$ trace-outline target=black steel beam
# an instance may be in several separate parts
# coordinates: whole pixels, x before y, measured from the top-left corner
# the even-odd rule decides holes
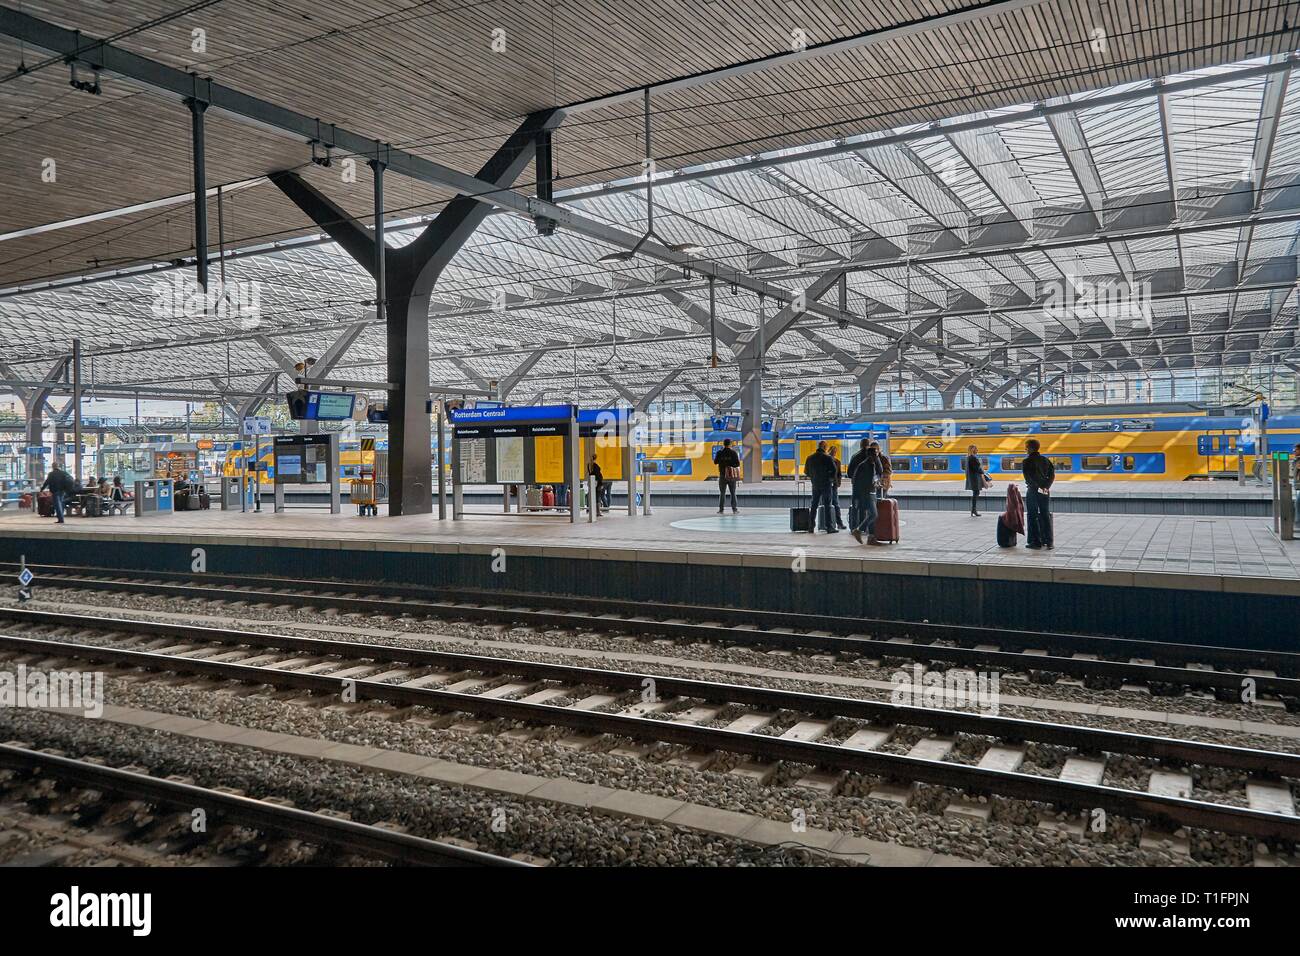
[[[204,115],[207,105],[199,100],[191,98],[185,101],[191,113],[192,141],[192,157],[194,192],[194,220],[197,282],[206,295],[208,288],[208,241],[205,128]]]

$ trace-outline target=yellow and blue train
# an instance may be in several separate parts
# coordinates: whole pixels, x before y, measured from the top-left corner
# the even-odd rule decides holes
[[[956,411],[880,414],[868,422],[825,422],[764,428],[761,440],[764,478],[792,478],[819,441],[825,440],[845,458],[854,454],[862,437],[878,440],[890,458],[895,481],[964,480],[964,460],[971,444],[991,475],[1009,477],[1020,473],[1027,438],[1037,438],[1061,480],[1185,481],[1238,478],[1240,456],[1248,474],[1270,452],[1291,451],[1300,439],[1300,409],[1267,416],[1257,407],[1231,409],[1173,403],[1158,405]],[[733,420],[717,419],[702,445],[655,449],[649,457],[661,459],[659,474],[680,480],[704,480],[717,474],[712,460],[723,438],[743,439]]]
[[[1225,409],[1173,404],[1071,408],[881,414],[871,422],[806,424],[783,429],[774,437],[764,433],[764,475],[792,474],[797,462],[802,462],[820,439],[838,447],[842,457],[851,456],[863,436],[878,440],[889,456],[895,481],[963,480],[965,458],[971,444],[991,475],[1009,477],[1019,474],[1028,438],[1038,439],[1042,453],[1052,459],[1060,480],[1184,481],[1238,478],[1240,454],[1248,474],[1270,452],[1291,451],[1300,439],[1300,409],[1262,418],[1259,408]],[[716,472],[711,461],[716,445],[692,464],[690,477],[698,480]],[[716,437],[739,437],[739,433],[718,433]]]
[[[821,439],[837,449],[843,459],[852,455],[863,437],[878,440],[889,456],[895,481],[961,480],[968,447],[973,444],[990,474],[1007,478],[1019,473],[1027,438],[1038,439],[1043,453],[1053,460],[1059,480],[1183,481],[1237,478],[1239,453],[1248,473],[1268,452],[1291,451],[1300,440],[1300,409],[1289,409],[1262,420],[1259,408],[1218,409],[1200,405],[1171,403],[1158,405],[880,413],[868,421],[793,424],[765,422],[761,434],[764,478],[791,480]],[[694,440],[661,442],[642,450],[645,457],[656,463],[659,480],[698,481],[717,476],[713,458],[725,437],[742,442],[735,417],[703,420]],[[584,438],[583,461],[595,454],[607,479],[622,480],[622,451],[615,443],[593,444]],[[355,475],[364,458],[357,442],[341,443],[341,477],[345,482]],[[222,471],[237,476],[244,466],[242,452],[233,448],[226,453]],[[275,471],[269,442],[262,443],[262,481],[267,482]]]

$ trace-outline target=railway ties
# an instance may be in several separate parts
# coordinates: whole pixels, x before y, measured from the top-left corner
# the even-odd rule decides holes
[[[266,835],[307,843],[332,853],[410,866],[533,866],[538,861],[492,855],[450,838],[436,840],[414,835],[398,824],[383,821],[373,824],[354,821],[349,815],[329,808],[308,811],[274,795],[257,800],[234,788],[199,786],[189,777],[158,777],[135,765],[115,767],[96,757],[72,758],[57,750],[36,750],[20,741],[0,742],[0,768],[15,772],[6,779],[0,776],[0,800],[7,820],[27,829],[37,829],[59,841],[54,848],[9,862],[13,865],[58,865],[81,852],[137,865],[258,865],[276,862],[276,846],[267,844]],[[14,806],[37,799],[44,805],[52,801],[48,793],[28,794],[30,781],[51,780],[64,791],[57,800],[77,809],[76,815],[32,816],[16,811]],[[213,820],[213,832],[199,836],[188,825],[193,807],[202,807]],[[103,826],[103,821],[140,816],[146,823]],[[227,837],[235,827],[248,833],[233,849]],[[205,853],[208,847],[222,847],[215,856]]]
[[[1167,792],[1152,794],[1090,781],[1067,761],[1107,753],[1133,755],[1165,773],[1200,766],[1233,769],[1245,783],[1265,785],[1300,776],[1300,756],[955,711],[945,711],[766,688],[385,645],[112,619],[102,626],[155,637],[185,634],[189,640],[164,644],[182,654],[205,642],[220,653],[184,656],[124,646],[125,641],[93,644],[15,636],[0,637],[1,652],[45,660],[75,658],[131,669],[139,680],[145,671],[175,671],[179,687],[238,682],[269,688],[281,698],[315,707],[395,713],[425,707],[434,715],[419,719],[436,727],[471,732],[506,732],[522,740],[547,727],[559,728],[551,739],[563,747],[627,749],[626,756],[700,763],[765,783],[783,766],[783,784],[811,786],[831,793],[846,776],[860,776],[878,799],[911,800],[919,783],[954,792],[950,805],[998,796],[1064,807],[1101,807],[1120,815],[1167,818],[1183,825],[1293,842],[1300,836],[1300,820],[1257,795],[1254,806],[1232,806]],[[1030,744],[1058,749],[1069,758],[1058,774],[1026,774],[1021,765]],[[356,704],[340,703],[342,681],[355,681]],[[29,612],[32,620],[66,624],[68,616]],[[647,680],[657,685],[651,697],[642,693]],[[969,752],[953,754],[960,740]]]
[[[895,660],[930,668],[957,667],[998,671],[1010,679],[1021,673],[1039,685],[1055,683],[1163,696],[1210,693],[1222,702],[1249,702],[1268,707],[1300,707],[1300,654],[1193,645],[1156,644],[1139,640],[902,622],[667,605],[656,618],[645,614],[645,605],[609,600],[531,595],[487,595],[476,602],[432,592],[419,594],[398,586],[372,585],[364,592],[320,581],[289,581],[213,575],[196,584],[184,575],[152,574],[149,582],[122,580],[121,574],[91,575],[33,566],[49,587],[64,579],[88,590],[133,590],[163,596],[215,600],[240,595],[244,603],[259,607],[291,606],[333,609],[344,615],[364,614],[372,619],[447,618],[543,631],[558,629],[583,634],[602,631],[671,643],[736,645],[766,648],[770,653],[797,652],[844,660]]]

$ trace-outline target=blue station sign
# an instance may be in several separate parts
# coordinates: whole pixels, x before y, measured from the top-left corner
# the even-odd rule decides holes
[[[450,419],[453,425],[508,424],[518,424],[548,422],[568,422],[574,414],[574,405],[544,405],[542,406],[521,406],[490,408],[457,409],[450,412]]]

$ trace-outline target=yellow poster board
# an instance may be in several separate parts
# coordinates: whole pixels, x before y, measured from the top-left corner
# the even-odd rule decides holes
[[[624,479],[622,463],[623,448],[614,442],[595,442],[595,453],[605,481]]]
[[[563,484],[565,475],[564,458],[564,436],[539,436],[534,439],[534,469],[535,481],[540,484]]]

